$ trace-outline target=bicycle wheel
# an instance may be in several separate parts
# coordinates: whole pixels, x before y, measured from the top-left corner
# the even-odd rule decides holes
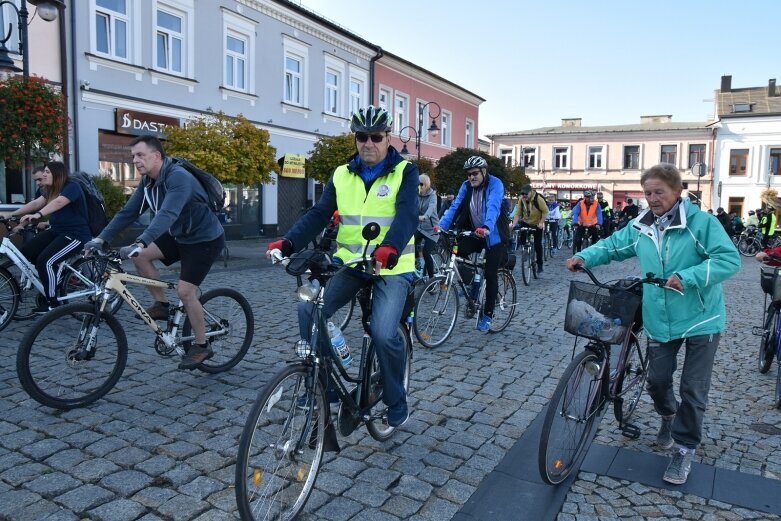
[[[94,305],[85,303],[74,303],[55,308],[36,322],[23,338],[17,353],[16,366],[20,383],[29,396],[45,406],[66,410],[87,405],[99,399],[111,390],[120,378],[127,361],[127,341],[123,328],[117,319],[105,311],[97,318]],[[96,342],[89,353],[84,352],[91,336]]]
[[[0,266],[8,271],[17,283],[18,293],[18,302],[16,310],[13,314],[13,320],[27,320],[37,316],[32,310],[40,303],[43,297],[32,283],[22,276],[22,272],[12,261],[8,260]],[[6,303],[0,300],[0,306],[6,307]]]
[[[250,346],[254,333],[254,317],[250,304],[243,295],[233,289],[225,288],[216,288],[205,293],[199,298],[204,310],[204,316],[207,338],[214,353],[213,357],[197,366],[203,372],[214,374],[229,370],[242,360]],[[182,337],[188,337],[192,335],[192,326],[188,316],[182,328]],[[188,349],[191,342],[183,342],[184,348]]]
[[[769,371],[776,353],[775,345],[777,340],[776,331],[778,323],[778,311],[771,305],[768,311],[764,326],[764,331],[760,341],[758,361],[758,369],[761,374],[765,374]]]
[[[549,257],[549,241],[547,235],[544,234],[542,238],[542,243],[543,261],[547,261]]]
[[[530,268],[534,279],[538,279],[538,266],[536,262],[536,254],[533,250],[530,254],[529,259]]]
[[[95,257],[85,258],[78,258],[64,266],[60,276],[57,288],[57,296],[61,298],[71,294],[91,289],[89,283],[85,282],[80,276],[84,277],[93,284],[99,284],[103,275],[102,261]],[[114,316],[124,302],[118,292],[112,292],[105,309]],[[121,272],[124,272],[119,264],[113,266]],[[64,302],[68,303],[71,301],[67,300]]]
[[[746,238],[742,239],[738,244],[738,249],[740,254],[744,256],[751,257],[756,255],[760,250],[761,246],[759,240],[755,237],[751,238]]]
[[[526,248],[522,246],[521,253],[520,268],[523,282],[527,286],[529,286],[531,281],[532,276],[531,272],[532,268],[531,264],[531,260],[528,255]]]
[[[563,482],[579,464],[586,452],[591,434],[596,425],[595,419],[599,414],[602,405],[601,384],[598,374],[601,361],[600,356],[589,350],[585,350],[575,357],[564,372],[548,406],[541,434],[538,457],[539,472],[544,482],[554,485]]]
[[[648,361],[647,352],[643,354],[638,338],[634,333],[630,333],[627,340],[626,355],[623,370],[616,376],[617,380],[615,390],[616,399],[614,401],[614,415],[620,426],[627,422],[635,410],[643,393],[647,376]]]
[[[382,400],[383,380],[373,343],[371,343],[367,352],[368,368],[366,372],[368,380],[366,388],[368,392],[364,394],[365,404],[369,409],[369,416],[376,419],[369,420],[366,424],[369,433],[376,441],[387,441],[396,429],[378,418],[384,415],[386,407]],[[408,394],[412,360],[412,351],[410,339],[403,327],[398,327],[398,333],[404,338],[406,358],[403,382],[406,395]]]
[[[3,330],[11,321],[17,311],[20,300],[20,292],[18,284],[12,274],[4,268],[0,268],[0,330]]]
[[[441,345],[448,339],[454,328],[458,314],[459,304],[458,293],[454,285],[448,284],[446,276],[437,276],[428,281],[419,295],[414,305],[413,328],[415,335],[422,345],[429,348],[433,348]]]
[[[505,269],[498,270],[498,290],[490,331],[496,333],[503,331],[509,324],[514,315],[517,298],[517,290],[515,282],[511,272]]]
[[[356,303],[356,299],[354,296],[353,299],[335,312],[331,318],[331,320],[335,325],[336,323],[343,332],[351,320],[351,319]]]
[[[312,378],[312,369],[303,363],[298,363],[286,367],[271,380],[259,394],[252,407],[244,426],[240,440],[235,473],[236,500],[242,520],[290,520],[296,517],[303,508],[314,486],[322,458],[326,423],[328,419],[327,403],[321,382],[318,378]],[[307,381],[315,383],[312,389],[306,390]]]
[[[775,397],[774,404],[776,409],[781,409],[781,364],[777,364],[776,386],[775,389]]]

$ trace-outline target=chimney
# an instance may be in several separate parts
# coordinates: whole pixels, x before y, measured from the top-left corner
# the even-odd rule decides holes
[[[582,118],[562,118],[561,122],[561,126],[564,127],[581,127],[581,124]]]
[[[672,119],[672,115],[648,115],[646,116],[641,116],[640,121],[641,119],[641,124],[664,123],[669,123]]]
[[[720,91],[723,93],[731,92],[731,82],[732,78],[731,75],[723,75],[721,78],[721,87]]]
[[[768,97],[774,97],[779,95],[776,92],[776,79],[770,79],[768,85]]]

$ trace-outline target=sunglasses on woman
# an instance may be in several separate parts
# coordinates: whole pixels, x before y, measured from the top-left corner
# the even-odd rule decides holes
[[[385,134],[369,134],[361,132],[357,132],[355,135],[357,141],[361,143],[366,143],[370,138],[373,143],[378,143],[382,142],[385,137]]]

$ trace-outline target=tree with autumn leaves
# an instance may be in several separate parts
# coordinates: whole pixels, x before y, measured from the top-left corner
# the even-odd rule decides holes
[[[184,127],[166,127],[167,140],[165,146],[167,155],[184,157],[198,167],[215,175],[221,182],[248,185],[270,182],[272,171],[280,171],[276,159],[276,149],[269,144],[269,132],[257,127],[240,114],[233,117],[220,112],[188,121]]]
[[[26,79],[20,76],[12,76],[0,82],[0,161],[4,161],[8,168],[17,169],[23,168],[25,163],[25,147],[29,148],[29,157],[34,164],[49,161],[54,155],[62,155],[68,119],[62,93],[53,87],[43,78],[34,76]]]

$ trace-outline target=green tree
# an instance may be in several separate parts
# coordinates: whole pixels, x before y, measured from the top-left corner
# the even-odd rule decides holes
[[[109,176],[99,175],[92,178],[92,179],[103,196],[104,200],[107,217],[110,219],[120,210],[125,203],[126,199],[123,188],[114,184]]]
[[[349,133],[333,136],[323,136],[316,142],[305,165],[306,175],[322,183],[326,183],[329,179],[337,167],[344,164],[357,152],[354,139],[353,134]]]
[[[270,172],[280,170],[276,160],[276,149],[269,144],[269,132],[257,127],[240,114],[233,118],[221,112],[211,115],[195,118],[182,127],[167,127],[166,154],[184,157],[200,168],[213,174],[223,182],[247,185],[270,182]]]
[[[53,155],[63,154],[64,133],[68,122],[62,93],[51,86],[44,78],[38,77],[23,78],[19,76],[12,76],[0,82],[0,161],[5,161],[9,168],[17,169],[24,167],[25,147],[29,147],[29,155],[31,160],[38,163],[50,160]]]
[[[456,150],[440,158],[435,170],[434,181],[432,183],[439,194],[456,194],[462,184],[466,179],[465,172],[463,166],[465,162],[470,156],[477,155],[486,159],[489,172],[505,182],[507,177],[506,167],[500,159],[474,149],[462,148],[457,148]]]
[[[524,167],[515,166],[504,169],[506,177],[504,181],[505,187],[505,192],[507,196],[517,197],[521,187],[526,184],[530,184],[530,179],[526,176]]]

